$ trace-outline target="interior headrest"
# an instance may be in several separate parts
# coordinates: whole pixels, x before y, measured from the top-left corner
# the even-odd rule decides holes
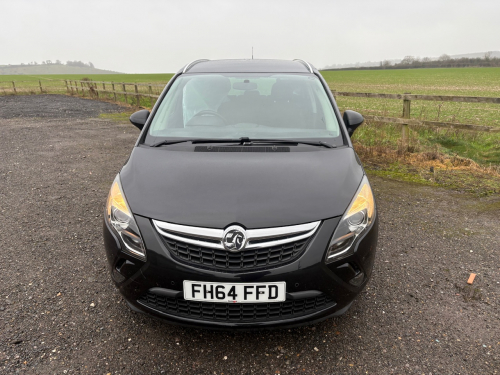
[[[283,81],[277,81],[272,87],[271,92],[271,96],[275,98],[276,99],[288,99],[292,97],[293,95],[293,88],[290,83]]]

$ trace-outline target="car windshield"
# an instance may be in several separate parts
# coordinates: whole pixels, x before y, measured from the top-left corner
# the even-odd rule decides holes
[[[331,143],[343,144],[338,122],[331,103],[319,79],[313,75],[252,73],[232,73],[230,74],[200,74],[182,75],[177,78],[162,101],[153,119],[146,138],[148,144],[171,138],[222,139],[237,139],[243,137],[258,139],[293,139],[330,138]]]

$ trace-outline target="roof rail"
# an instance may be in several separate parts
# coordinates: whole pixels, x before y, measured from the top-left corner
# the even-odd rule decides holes
[[[292,61],[296,61],[300,62],[304,65],[309,69],[310,73],[313,73],[313,70],[309,63],[308,63],[305,61],[301,59],[295,59]]]
[[[183,70],[182,73],[186,73],[188,70],[190,68],[196,64],[200,62],[207,61],[209,61],[209,59],[199,59],[191,62],[186,65]]]

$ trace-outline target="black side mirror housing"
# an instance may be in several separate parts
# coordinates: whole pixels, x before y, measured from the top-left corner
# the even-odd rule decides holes
[[[350,110],[346,110],[343,115],[343,120],[348,132],[350,137],[351,137],[356,129],[364,122],[364,118],[360,113]]]
[[[141,110],[132,114],[129,119],[132,124],[141,130],[144,126],[150,114],[151,113],[147,110]]]

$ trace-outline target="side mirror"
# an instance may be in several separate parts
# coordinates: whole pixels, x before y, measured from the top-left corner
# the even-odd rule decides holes
[[[150,114],[151,113],[147,110],[141,110],[132,114],[129,119],[131,123],[141,130],[144,126]]]
[[[343,120],[345,124],[349,134],[349,136],[352,136],[355,130],[364,122],[364,118],[360,113],[350,110],[346,110],[343,115]]]

